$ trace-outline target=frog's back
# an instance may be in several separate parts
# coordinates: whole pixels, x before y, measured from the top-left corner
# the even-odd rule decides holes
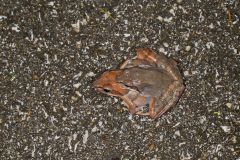
[[[149,69],[138,67],[133,67],[125,70],[124,70],[123,74],[120,78],[128,85],[132,86],[137,87],[139,91],[150,96],[158,96],[162,94],[165,90],[173,81],[173,79],[165,70],[153,68],[147,68]]]

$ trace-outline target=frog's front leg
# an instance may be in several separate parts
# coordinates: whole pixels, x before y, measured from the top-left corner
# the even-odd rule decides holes
[[[166,109],[164,112],[161,112],[161,114],[158,114],[158,111],[162,111],[164,110],[160,110],[165,108],[162,103],[159,107],[158,105],[158,110],[154,109],[156,108],[155,98],[156,99],[154,96],[153,99],[152,97],[149,103],[149,111],[147,112],[142,112],[140,111],[135,114],[142,115],[146,115],[150,116],[150,118],[154,119],[160,116],[165,112],[166,112],[167,108]]]
[[[156,116],[156,112],[154,111],[155,105],[155,97],[151,98],[151,99],[149,103],[149,111],[147,112],[143,112],[139,111],[135,114],[142,115],[149,115],[153,120]]]
[[[120,99],[121,97],[123,101],[127,107],[129,111],[129,112],[133,114],[137,112],[136,107],[137,107],[136,104],[133,103],[131,99],[130,99],[126,96],[121,96]]]

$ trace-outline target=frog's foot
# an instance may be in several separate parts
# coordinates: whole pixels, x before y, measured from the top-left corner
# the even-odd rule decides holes
[[[120,66],[120,70],[121,69],[127,68],[128,64],[132,61],[131,60],[127,60]]]

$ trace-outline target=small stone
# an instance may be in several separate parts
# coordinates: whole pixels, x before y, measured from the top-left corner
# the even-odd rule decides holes
[[[72,96],[71,99],[73,101],[77,101],[78,99],[78,97]]]
[[[38,75],[34,74],[32,76],[32,80],[39,80],[40,79]]]
[[[94,126],[91,131],[93,133],[99,130],[98,129],[96,126],[95,126]]]
[[[80,49],[81,47],[81,41],[77,41],[79,42],[76,42],[76,48]]]
[[[184,72],[184,76],[189,76],[189,74],[190,76],[189,71],[184,71],[183,74]]]
[[[75,91],[75,93],[78,97],[82,97],[82,95],[79,91]]]
[[[221,127],[225,133],[230,133],[231,131],[231,130],[230,126],[221,126]]]
[[[1,21],[8,18],[7,17],[7,16],[0,15],[0,21]]]
[[[180,131],[178,130],[176,131],[175,132],[174,134],[177,136],[180,136]]]
[[[174,17],[175,15],[174,9],[170,9],[169,11]]]
[[[164,47],[169,47],[169,44],[165,42],[163,44]]]
[[[85,19],[84,18],[81,22],[82,25],[86,25],[87,24],[87,20]]]
[[[89,135],[87,130],[85,130],[85,134],[83,136],[83,144],[87,144],[86,143],[88,139]]]
[[[215,45],[213,42],[207,42],[206,45],[207,49],[213,48]]]
[[[80,72],[72,77],[75,79],[77,79],[81,76],[83,72],[81,70]]]
[[[104,122],[100,121],[98,123],[99,127],[102,127],[102,123]]]
[[[44,80],[44,85],[45,87],[48,86],[49,82],[48,80]]]
[[[150,151],[154,149],[155,148],[155,144],[151,143],[153,144],[149,144],[148,148]]]
[[[77,84],[73,84],[74,89],[75,88],[79,88],[81,84],[82,83],[75,83]]]
[[[79,33],[80,31],[80,20],[78,20],[75,24],[71,24],[72,27],[75,32]]]
[[[164,22],[169,23],[171,22],[173,18],[171,17],[167,17],[169,18],[164,18]]]
[[[130,37],[130,34],[125,33],[124,36],[125,37]]]
[[[162,136],[164,135],[160,135],[159,140],[161,142],[162,142],[164,137]]]
[[[209,26],[210,29],[213,29],[214,27],[213,23],[212,22]]]
[[[234,144],[238,142],[237,139],[236,135],[235,137],[234,135],[231,139],[231,140]]]
[[[20,29],[18,25],[16,24],[14,24],[14,25],[11,29],[16,32],[20,32]]]
[[[226,105],[230,110],[232,107],[232,103],[226,103]]]
[[[191,50],[191,46],[186,46],[185,49],[186,51],[190,51]]]
[[[55,1],[54,3],[54,1],[51,1],[49,2],[48,3],[49,6],[54,6]]]
[[[145,43],[149,41],[148,38],[144,37],[140,39],[141,42],[145,42]]]
[[[96,75],[95,73],[91,72],[90,72],[86,74],[86,77],[92,77]]]
[[[157,19],[162,22],[163,21],[163,17],[159,16],[158,15]]]

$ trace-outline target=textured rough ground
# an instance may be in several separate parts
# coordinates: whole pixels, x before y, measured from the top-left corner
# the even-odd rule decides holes
[[[197,0],[193,3],[185,0],[159,1],[118,0],[92,1],[85,0],[63,1],[50,1],[2,0],[0,7],[0,106],[0,159],[130,159],[194,159],[220,159],[240,159],[240,149],[240,53],[240,43],[239,38],[240,24],[239,20],[240,8],[239,0]],[[127,58],[134,56],[135,47],[148,47],[161,52],[177,60],[182,71],[187,88],[178,104],[162,117],[152,122],[148,117],[131,116],[124,108],[119,99],[109,97],[95,92],[91,84],[97,75],[110,68],[115,68]]]

